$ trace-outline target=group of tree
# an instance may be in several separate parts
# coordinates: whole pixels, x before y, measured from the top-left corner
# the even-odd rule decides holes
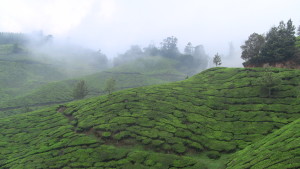
[[[43,31],[39,31],[29,34],[22,33],[8,32],[0,32],[0,44],[17,44],[22,45],[30,43],[39,44],[44,44],[52,41],[53,40],[53,36],[51,35],[44,35]]]
[[[86,59],[89,63],[90,66],[96,69],[99,69],[101,71],[107,69],[109,65],[109,62],[107,57],[100,49],[97,51],[86,51],[85,53],[80,54],[82,55],[86,55]]]
[[[156,47],[155,45],[151,44],[149,46],[142,49],[138,45],[131,46],[131,48],[124,53],[115,58],[113,62],[114,66],[118,66],[119,65],[136,59],[142,57],[160,56],[163,57],[175,60],[178,62],[177,68],[181,71],[186,72],[194,72],[200,70],[206,69],[208,65],[208,55],[206,54],[202,45],[193,46],[191,42],[188,43],[185,48],[183,53],[180,52],[177,45],[179,40],[173,36],[165,38],[160,44],[160,47]]]
[[[258,34],[259,33],[254,33],[249,36],[248,40],[246,40],[244,45],[241,46],[242,52],[241,58],[247,61],[243,64],[245,65],[249,64],[258,65],[266,63],[275,63],[282,62],[295,59],[296,60],[300,57],[296,45],[296,40],[295,31],[296,27],[293,24],[291,20],[288,20],[285,24],[282,20],[276,28],[276,26],[272,27],[266,35]],[[297,34],[300,35],[300,26]]]

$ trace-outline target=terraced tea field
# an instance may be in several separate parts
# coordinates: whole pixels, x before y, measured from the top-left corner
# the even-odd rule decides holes
[[[282,168],[299,168],[299,132],[300,104],[299,93],[300,71],[285,69],[269,69],[282,81],[273,89],[271,97],[264,93],[258,80],[264,73],[265,69],[214,68],[205,71],[186,80],[172,83],[129,89],[115,92],[112,94],[59,105],[42,110],[21,114],[0,119],[0,160],[0,168],[227,168]]]

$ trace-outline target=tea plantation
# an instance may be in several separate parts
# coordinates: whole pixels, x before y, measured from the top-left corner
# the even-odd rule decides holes
[[[172,60],[159,57],[152,57],[150,58],[142,58],[130,63],[125,64],[97,73],[79,78],[68,79],[65,77],[66,80],[59,79],[46,82],[41,80],[39,81],[31,76],[27,76],[23,75],[23,81],[17,83],[21,84],[13,88],[11,84],[17,84],[16,80],[12,82],[12,79],[20,79],[19,77],[15,77],[11,75],[13,73],[18,75],[18,72],[31,73],[27,70],[19,70],[18,67],[28,67],[28,65],[18,65],[15,69],[14,67],[9,69],[6,67],[1,65],[1,59],[0,62],[1,67],[6,68],[2,75],[0,69],[0,84],[1,88],[0,93],[3,97],[0,100],[0,117],[21,113],[26,108],[33,110],[38,109],[38,106],[48,105],[71,101],[74,99],[72,96],[73,89],[79,80],[85,80],[88,87],[89,93],[88,97],[102,95],[106,93],[104,90],[107,79],[114,78],[116,81],[116,90],[120,90],[130,88],[170,82],[184,79],[186,75],[177,71],[175,68],[175,64]],[[44,74],[43,77],[48,78],[53,74],[58,74],[54,72],[46,72],[49,74]],[[43,72],[46,70],[35,68],[36,72]],[[38,83],[38,85],[34,85],[30,82]],[[28,57],[27,62],[32,61]],[[3,80],[6,84],[1,84]],[[26,90],[24,86],[27,86]],[[5,75],[6,78],[2,77]]]
[[[292,123],[285,126],[271,134],[267,136],[258,142],[245,148],[245,149],[235,154],[233,158],[228,165],[228,168],[299,168],[300,164],[300,153],[299,149],[300,137],[300,119]]]
[[[0,168],[160,168],[278,168],[299,168],[300,143],[299,138],[300,99],[299,96],[300,70],[279,69],[273,68],[268,70],[282,80],[272,90],[272,95],[268,96],[262,89],[258,79],[265,73],[265,69],[259,68],[252,69],[232,68],[214,68],[205,71],[186,80],[167,84],[135,88],[115,92],[111,94],[59,105],[44,109],[12,116],[0,119]]]

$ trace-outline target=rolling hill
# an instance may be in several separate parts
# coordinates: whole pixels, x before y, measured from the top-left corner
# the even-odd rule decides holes
[[[296,161],[299,157],[299,137],[297,133],[300,115],[300,103],[298,86],[300,81],[300,70],[278,69],[268,69],[281,79],[281,83],[274,88],[272,95],[268,96],[261,91],[261,86],[258,80],[266,70],[259,68],[252,69],[230,68],[214,68],[205,71],[186,80],[172,83],[135,88],[118,91],[111,94],[63,104],[32,112],[24,113],[0,119],[0,168],[7,168],[224,168],[228,167],[237,168],[244,166],[250,168],[255,166],[247,163],[254,163],[257,158],[256,152],[261,151],[261,155],[258,160],[263,161],[265,154],[273,150],[277,152],[270,156],[272,162],[268,165],[256,165],[257,168],[273,167],[282,162],[281,155]],[[274,142],[287,139],[287,148],[280,148],[280,144],[272,146]],[[300,168],[299,163],[291,163],[290,168]],[[277,165],[287,169],[289,166]]]
[[[0,76],[1,81],[0,84],[1,89],[0,92],[1,96],[0,101],[0,116],[5,116],[20,113],[25,110],[35,110],[41,108],[41,106],[71,101],[73,100],[72,91],[76,83],[80,80],[85,80],[87,83],[89,91],[89,97],[93,96],[97,96],[101,94],[105,94],[104,90],[106,81],[110,78],[114,78],[117,82],[116,90],[170,82],[184,79],[186,75],[177,71],[172,60],[158,57],[141,58],[132,62],[97,73],[75,78],[71,78],[63,70],[57,68],[61,63],[56,63],[53,66],[53,61],[48,61],[43,59],[43,56],[39,57],[34,57],[27,53],[11,55],[9,52],[13,46],[9,45],[0,45],[0,51],[3,55],[0,58],[0,63],[1,67]],[[76,71],[70,74],[76,74]]]
[[[38,61],[31,58],[29,53],[25,52],[21,53],[11,53],[13,46],[11,45],[0,45],[0,88],[1,86],[0,95],[1,93],[0,103],[11,99],[17,96],[21,96],[26,94],[27,92],[44,84],[53,81],[62,80],[66,78],[66,77],[63,73],[58,71],[51,65],[44,63]]]

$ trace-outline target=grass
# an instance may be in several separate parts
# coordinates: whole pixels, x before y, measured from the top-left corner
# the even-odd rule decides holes
[[[214,68],[205,71],[186,80],[165,84],[134,88],[115,92],[111,94],[59,105],[42,110],[16,115],[0,119],[0,168],[7,168],[131,168],[221,168],[226,167],[247,168],[249,161],[254,164],[257,158],[254,152],[262,152],[261,157],[268,153],[267,149],[261,149],[260,146],[276,151],[271,163],[277,165],[265,165],[257,164],[256,168],[276,167],[287,168],[282,162],[283,156],[296,161],[299,156],[298,136],[297,134],[300,115],[300,103],[298,87],[300,80],[300,70],[279,69],[275,68],[269,69],[282,80],[274,89],[270,97],[262,91],[257,79],[266,71],[261,68],[250,69],[232,68]],[[291,144],[284,148],[280,142],[284,138],[290,138]],[[292,163],[292,167],[297,168],[298,163]],[[287,151],[290,147],[292,151]]]

